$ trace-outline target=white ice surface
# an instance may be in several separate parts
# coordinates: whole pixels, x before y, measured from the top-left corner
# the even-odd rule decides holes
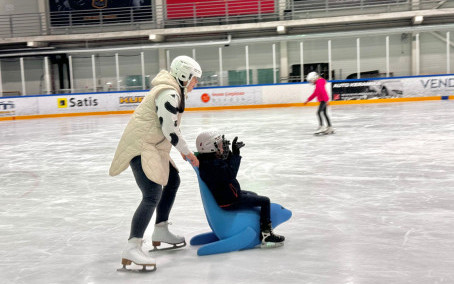
[[[7,283],[340,283],[454,283],[454,101],[431,101],[426,102],[334,106],[329,109],[337,134],[317,138],[310,133],[317,128],[315,107],[203,112],[186,112],[183,118],[182,132],[191,148],[195,150],[194,140],[199,131],[215,127],[224,130],[230,140],[237,134],[246,145],[242,150],[243,159],[239,179],[244,189],[255,191],[292,210],[292,219],[278,227],[276,232],[286,237],[285,247],[275,249],[258,249],[201,257],[196,254],[197,247],[188,246],[178,251],[154,253],[158,268],[156,272],[147,274],[119,273],[121,253],[128,236],[132,215],[140,200],[140,193],[129,169],[117,177],[108,177],[108,168],[129,115],[74,117],[0,122],[0,283]],[[171,230],[189,239],[194,235],[209,231],[202,207],[195,173],[174,149],[171,154],[180,169],[182,182],[171,215]],[[151,224],[145,235],[150,238],[152,231]]]

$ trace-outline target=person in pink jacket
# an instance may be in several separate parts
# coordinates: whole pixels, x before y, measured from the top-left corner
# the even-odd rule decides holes
[[[332,128],[330,120],[327,113],[327,108],[329,97],[325,89],[326,81],[325,79],[321,77],[315,72],[312,72],[307,75],[306,80],[310,83],[315,85],[315,89],[311,96],[308,98],[304,104],[306,104],[312,100],[316,97],[319,102],[320,102],[319,107],[317,113],[319,121],[319,128],[313,134],[330,134],[335,132]],[[322,112],[325,118],[327,126],[325,129],[322,117]]]

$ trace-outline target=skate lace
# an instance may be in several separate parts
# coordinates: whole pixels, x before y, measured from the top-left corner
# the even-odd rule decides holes
[[[144,240],[142,240],[140,244],[139,251],[144,255],[146,255],[145,251],[143,250],[144,246],[144,244],[147,242]]]
[[[175,234],[169,231],[170,234],[177,238],[182,238],[182,236]],[[167,222],[168,225],[172,225],[172,222]]]
[[[263,232],[261,233],[262,235],[262,243],[266,243],[269,236],[271,236],[271,232]]]

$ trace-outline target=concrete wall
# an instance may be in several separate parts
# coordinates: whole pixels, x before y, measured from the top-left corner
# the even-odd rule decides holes
[[[421,66],[420,70],[421,74],[433,74],[446,73],[447,64],[446,63],[446,33],[445,32],[441,33],[420,33],[420,47],[421,57],[420,62]],[[454,30],[450,32],[450,72],[454,72],[454,48],[452,43],[454,39]]]
[[[0,15],[22,14],[25,13],[38,13],[40,12],[39,7],[40,1],[42,2],[42,0],[4,0],[0,0]]]
[[[217,76],[223,75],[223,84],[228,85],[227,70],[246,70],[245,45],[222,46],[223,74],[219,74],[219,46],[194,47],[197,61],[201,64],[204,76],[203,80],[210,80],[209,75],[213,76],[213,82],[201,86],[218,85]],[[420,74],[443,74],[447,72],[446,63],[446,33],[420,33]],[[331,41],[332,53],[332,64],[331,69],[335,71],[335,79],[344,79],[350,74],[357,73],[356,38],[336,38]],[[390,51],[390,71],[393,76],[408,76],[412,75],[411,55],[412,51],[412,36],[408,34],[389,35]],[[360,37],[360,71],[378,70],[382,73],[386,73],[385,47],[386,35]],[[115,53],[105,53],[96,54],[96,77],[99,91],[117,90],[116,86]],[[249,84],[257,84],[257,69],[273,68],[272,43],[248,44],[249,54],[249,67],[253,72]],[[73,61],[75,88],[77,92],[88,91],[93,91],[91,54],[73,54]],[[27,94],[41,94],[43,89],[41,79],[43,72],[43,60],[41,56],[34,58],[25,58]],[[1,60],[3,91],[8,92],[21,91],[20,67],[18,59],[12,59],[5,58]],[[323,39],[304,40],[304,63],[313,63],[328,62],[328,39]],[[131,51],[127,52],[119,52],[120,74],[121,79],[128,75],[141,75],[141,68],[140,51]],[[145,59],[145,74],[152,77],[159,72],[159,51],[154,49],[144,51]],[[288,42],[288,67],[300,63],[300,41]],[[181,54],[193,56],[193,47],[169,49],[170,60]],[[454,72],[454,49],[451,45],[450,52],[450,73]],[[280,53],[279,42],[276,42],[276,62],[278,70],[280,63]],[[58,80],[54,75],[54,84],[58,93]],[[454,30],[450,37],[454,39]],[[165,51],[162,57],[167,57]],[[112,86],[108,86],[109,81]]]

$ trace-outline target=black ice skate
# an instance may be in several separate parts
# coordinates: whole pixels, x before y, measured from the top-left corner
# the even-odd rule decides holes
[[[261,224],[261,248],[273,248],[282,246],[284,243],[285,237],[283,236],[278,235],[274,234],[272,228],[271,223]]]

